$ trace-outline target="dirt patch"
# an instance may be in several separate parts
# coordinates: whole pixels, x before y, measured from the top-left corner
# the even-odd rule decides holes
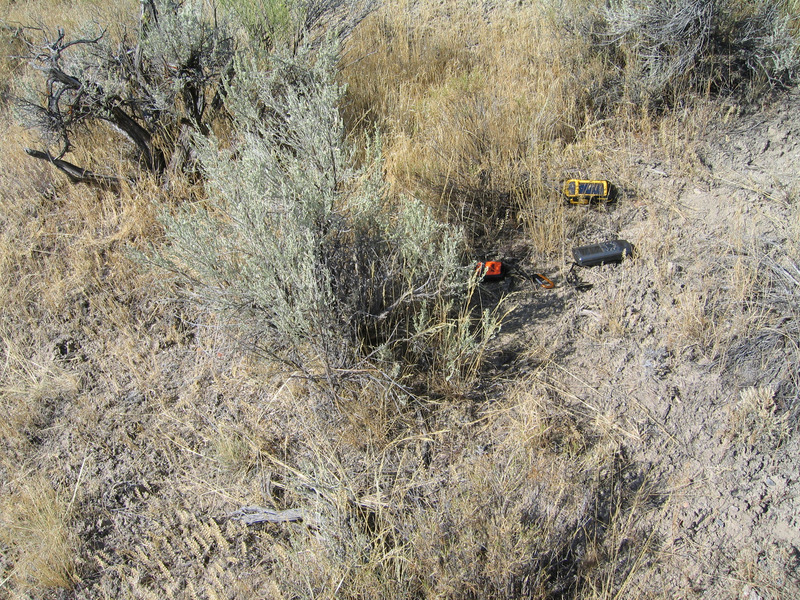
[[[641,191],[608,210],[586,212],[589,224],[575,246],[620,236],[636,244],[638,257],[620,265],[583,270],[578,274],[592,288],[581,293],[565,282],[566,264],[526,265],[558,274],[558,289],[520,292],[514,299],[518,306],[502,335],[497,368],[510,373],[528,373],[572,398],[576,411],[589,421],[610,423],[629,459],[641,466],[661,498],[648,517],[659,555],[654,567],[641,570],[628,585],[632,595],[645,594],[727,598],[795,598],[800,594],[800,487],[797,425],[798,403],[798,324],[800,292],[798,220],[800,95],[793,93],[758,112],[739,114],[733,106],[698,152],[700,164],[691,175],[673,174],[670,163],[641,160],[635,166]]]

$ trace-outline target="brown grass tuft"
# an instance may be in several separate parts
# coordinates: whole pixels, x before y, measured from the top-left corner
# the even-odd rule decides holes
[[[7,556],[9,572],[3,574],[3,585],[10,581],[22,589],[38,592],[44,588],[71,588],[79,582],[77,557],[79,543],[71,524],[73,517],[71,512],[72,504],[61,495],[41,476],[29,475],[22,480],[5,484],[14,490],[5,490],[1,505],[2,523],[0,527],[0,542],[12,552]]]

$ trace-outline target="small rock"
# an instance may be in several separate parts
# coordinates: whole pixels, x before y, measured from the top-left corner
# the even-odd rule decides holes
[[[763,600],[763,598],[758,591],[753,588],[747,586],[743,592],[742,597],[743,600]]]

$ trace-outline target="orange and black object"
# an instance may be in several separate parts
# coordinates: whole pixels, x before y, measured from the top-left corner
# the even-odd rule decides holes
[[[500,261],[487,261],[483,262],[478,262],[476,266],[476,271],[479,276],[482,276],[483,280],[488,282],[495,281],[499,281],[505,278],[508,273],[507,267]]]
[[[508,264],[500,261],[487,261],[485,262],[478,262],[476,266],[476,272],[479,276],[483,275],[483,281],[490,282],[502,280],[511,273],[512,269]],[[556,286],[551,280],[542,274],[536,273],[531,277],[516,266],[513,270],[525,279],[531,280],[538,284],[545,289],[552,289]]]

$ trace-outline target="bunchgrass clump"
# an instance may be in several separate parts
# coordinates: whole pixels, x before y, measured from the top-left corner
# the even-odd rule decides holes
[[[31,477],[14,490],[4,489],[5,494],[0,505],[0,543],[11,551],[7,555],[9,572],[3,573],[3,585],[13,580],[16,588],[37,593],[45,589],[60,588],[71,588],[80,581],[78,570],[78,560],[79,541],[72,526],[72,503],[56,491],[43,477]]]

